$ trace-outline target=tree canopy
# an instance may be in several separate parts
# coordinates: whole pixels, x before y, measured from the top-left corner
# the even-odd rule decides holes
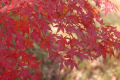
[[[69,67],[69,65],[72,70],[75,66],[77,69],[77,64],[75,60],[75,58],[77,58],[81,60],[86,59],[95,59],[101,56],[105,59],[107,54],[111,56],[115,56],[114,50],[115,50],[119,51],[120,47],[120,32],[118,31],[117,31],[116,27],[108,25],[105,25],[100,14],[101,8],[105,13],[106,14],[111,11],[116,11],[117,9],[114,4],[113,4],[108,0],[90,0],[92,1],[84,0],[1,0],[0,3],[0,79],[3,80],[41,80],[40,76],[40,72],[38,70],[40,66],[40,61],[37,60],[33,53],[29,54],[28,49],[32,49],[34,48],[34,44],[36,44],[41,48],[48,52],[49,56],[49,59],[52,59],[60,64],[60,69],[61,69],[65,66]],[[67,34],[67,36],[65,36],[58,34],[60,31]],[[57,32],[53,33],[51,26],[54,28],[57,28]],[[30,70],[34,70],[34,73],[31,73]],[[93,6],[90,2],[94,3],[94,5]],[[99,25],[98,27],[96,24],[97,22]]]

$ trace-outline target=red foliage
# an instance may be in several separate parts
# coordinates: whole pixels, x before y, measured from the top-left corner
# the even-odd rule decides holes
[[[117,31],[115,27],[109,26],[105,26],[100,16],[99,11],[96,7],[91,5],[87,0],[1,0],[0,3],[0,80],[25,80],[28,78],[31,80],[41,80],[40,75],[37,69],[39,69],[40,62],[37,62],[36,56],[35,58],[33,54],[28,54],[27,51],[30,48],[34,48],[34,47],[33,43],[40,44],[39,46],[49,52],[49,57],[55,61],[60,63],[60,68],[61,68],[65,65],[70,67],[71,69],[78,66],[77,65],[75,59],[75,57],[77,57],[81,60],[86,59],[95,59],[99,57],[99,56],[103,56],[105,60],[107,54],[114,55],[114,51],[116,48],[116,50],[120,49],[120,32]],[[65,32],[70,36],[64,36],[56,34],[53,34],[50,25],[54,26],[52,27],[57,27],[57,32],[61,31],[63,32],[67,31]],[[96,4],[96,6],[100,7],[99,3],[100,4],[105,4],[100,2],[102,0],[94,0]],[[95,24],[95,20],[96,21],[102,25],[98,28]],[[30,69],[35,71],[35,73],[30,73]],[[105,7],[105,13],[108,8]],[[106,1],[105,5],[106,5],[108,0],[104,0]],[[74,37],[73,35],[74,34],[78,37]],[[107,12],[109,11],[108,9]]]

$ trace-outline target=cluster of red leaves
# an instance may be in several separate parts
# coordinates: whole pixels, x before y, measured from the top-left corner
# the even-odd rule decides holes
[[[110,12],[115,12],[113,11],[117,12],[119,10],[116,5],[111,2],[112,1],[106,0],[95,0],[97,4],[97,7],[98,5],[101,9],[101,10],[105,12],[105,14],[109,13]]]
[[[34,47],[33,43],[37,44],[42,48],[48,51],[49,53],[49,58],[54,60],[55,61],[60,63],[60,67],[61,69],[64,65],[68,67],[69,65],[71,69],[78,66],[77,65],[75,59],[75,58],[79,58],[80,60],[85,59],[95,59],[100,56],[103,56],[105,60],[107,54],[114,55],[114,49],[119,50],[120,46],[120,33],[114,28],[116,27],[108,26],[104,26],[104,24],[101,18],[100,17],[99,10],[95,7],[90,4],[87,0],[1,0],[0,3],[0,79],[3,80],[28,80],[26,79],[33,80],[41,80],[40,75],[37,69],[39,69],[39,64],[33,54],[28,54],[27,51],[30,48],[34,48]],[[52,27],[57,27],[57,32],[61,31],[63,32],[67,31],[65,32],[70,36],[64,36],[56,34],[53,34],[50,25],[54,26]],[[99,27],[96,26],[95,21],[96,21],[102,25]],[[30,70],[34,70],[34,73],[31,73]],[[74,34],[78,37],[74,37],[73,35]],[[97,4],[98,2],[99,1],[95,0]]]

